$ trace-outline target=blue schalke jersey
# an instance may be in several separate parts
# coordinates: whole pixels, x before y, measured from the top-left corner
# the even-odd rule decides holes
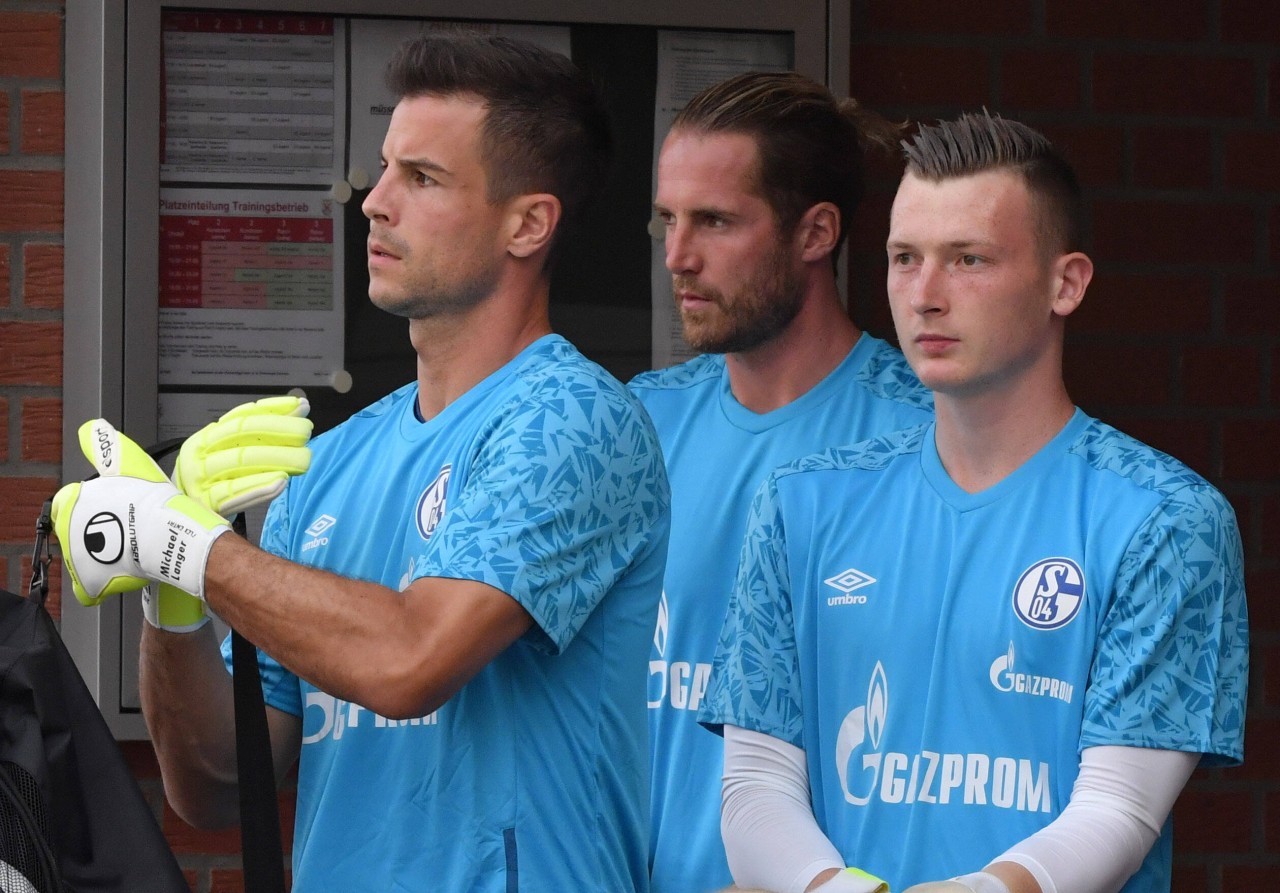
[[[402,590],[419,577],[479,580],[512,596],[533,616],[534,626],[434,713],[394,722],[331,696],[263,658],[267,703],[303,718],[293,862],[295,890],[563,893],[567,890],[606,893],[647,890],[647,770],[644,670],[660,589],[668,530],[669,493],[657,440],[643,410],[621,385],[559,337],[547,335],[424,424],[415,414],[417,384],[407,385],[312,442],[313,464],[271,506],[264,530],[263,547],[294,561]]]
[[[761,415],[747,410],[732,396],[723,355],[704,355],[677,367],[640,375],[629,384],[651,415],[662,443],[672,487],[672,532],[663,595],[649,666],[649,716],[652,759],[651,883],[654,893],[701,893],[731,884],[720,833],[720,784],[723,762],[722,740],[699,726],[695,718],[708,682],[717,637],[723,623],[744,533],[750,500],[769,471],[786,462],[827,447],[851,443],[931,418],[931,399],[897,350],[864,332],[843,362],[815,387],[791,404]]]
[[[814,816],[846,860],[888,880],[894,889],[973,871],[1054,820],[1069,800],[1083,747],[1117,745],[1202,753],[1208,765],[1241,760],[1247,672],[1247,627],[1239,536],[1233,511],[1220,494],[1186,466],[1077,411],[1064,430],[1014,473],[990,489],[970,494],[953,484],[938,459],[932,426],[801,460],[769,478],[754,504],[743,559],[701,719],[770,734],[806,750]],[[1168,891],[1172,870],[1168,824],[1125,893]]]

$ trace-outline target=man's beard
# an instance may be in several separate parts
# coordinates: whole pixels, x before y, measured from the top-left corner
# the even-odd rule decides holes
[[[408,279],[398,293],[384,294],[372,299],[375,306],[394,315],[410,319],[421,319],[465,313],[478,305],[491,295],[502,273],[496,265],[485,265],[477,263],[473,269],[452,271],[447,278],[432,270],[424,271]],[[397,245],[404,259],[410,256],[407,248]]]
[[[376,306],[394,315],[410,319],[426,319],[463,313],[482,303],[492,292],[497,277],[473,279],[444,288],[437,282],[425,284],[419,283],[410,283],[405,294],[399,296],[379,299],[374,302]]]
[[[777,250],[762,268],[728,302],[720,291],[699,285],[695,277],[677,276],[674,280],[675,293],[685,289],[696,291],[715,306],[709,311],[681,311],[683,337],[689,345],[700,352],[719,353],[737,353],[750,350],[775,338],[795,319],[803,303],[804,286],[799,276],[787,268],[785,254]],[[699,318],[714,312],[716,307],[719,311],[719,325],[712,325]]]

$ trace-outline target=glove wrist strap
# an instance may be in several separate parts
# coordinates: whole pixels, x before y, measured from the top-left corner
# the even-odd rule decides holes
[[[210,616],[205,612],[203,602],[193,596],[165,584],[152,583],[142,590],[142,607],[144,619],[153,627],[164,631],[183,634],[196,631],[209,622]]]

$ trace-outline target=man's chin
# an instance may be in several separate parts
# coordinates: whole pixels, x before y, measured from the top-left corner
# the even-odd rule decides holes
[[[714,346],[722,341],[727,333],[715,324],[715,314],[712,308],[701,308],[697,310],[680,309],[682,337],[689,346],[701,352],[718,352]]]
[[[383,291],[375,291],[371,289],[369,293],[369,298],[374,307],[396,316],[403,317],[413,316],[411,312],[413,306],[412,302],[401,295],[389,294]]]
[[[731,330],[685,325],[682,329],[683,338],[691,348],[701,353],[724,354],[748,352],[777,338],[783,330],[735,329]]]
[[[716,353],[723,352],[716,347],[722,340],[715,332],[709,332],[705,327],[687,324],[682,325],[682,337],[688,346],[699,353]]]

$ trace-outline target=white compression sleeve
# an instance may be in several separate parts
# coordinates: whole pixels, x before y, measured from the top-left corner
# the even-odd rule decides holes
[[[845,862],[818,826],[813,814],[809,794],[805,751],[774,737],[727,724],[724,728],[724,765],[721,830],[730,869],[737,886],[793,893],[802,893],[816,875],[827,868],[844,868]]]
[[[1123,746],[1101,746],[1084,749],[1081,756],[1081,767],[1069,801],[1057,819],[992,861],[1018,863],[1034,876],[1044,893],[1115,893],[1139,867],[1161,831],[1176,799],[1198,763],[1201,754]]]

